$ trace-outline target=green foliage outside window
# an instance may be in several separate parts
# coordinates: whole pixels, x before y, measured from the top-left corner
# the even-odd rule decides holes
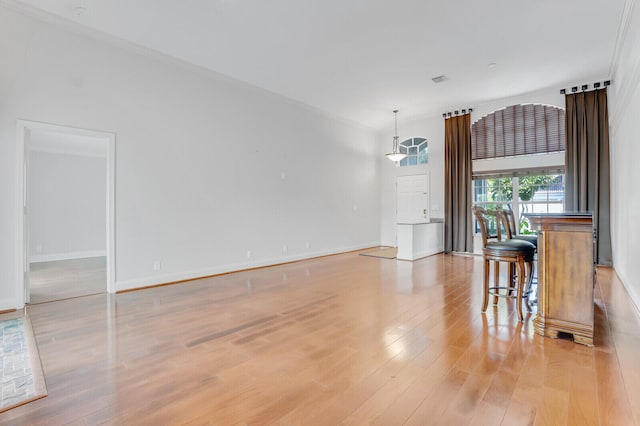
[[[538,175],[534,176],[524,176],[519,178],[519,183],[518,187],[519,191],[519,197],[521,201],[530,201],[538,190],[546,189],[555,180],[555,176],[551,175]],[[498,194],[503,194],[502,198],[511,201],[513,198],[513,187],[511,178],[501,178],[497,179],[488,179],[489,190],[493,198],[497,199]]]

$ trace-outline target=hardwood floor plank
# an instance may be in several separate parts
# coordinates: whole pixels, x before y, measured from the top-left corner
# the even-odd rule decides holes
[[[437,391],[430,394],[422,402],[416,410],[411,415],[405,424],[409,425],[422,425],[430,423],[435,423],[443,419],[443,416],[458,394],[467,380],[470,373],[454,367],[448,373],[439,383],[437,387]]]
[[[569,401],[568,424],[573,425],[597,425],[599,422],[599,415],[597,391],[597,385],[595,372],[593,365],[587,367],[576,365],[572,368],[571,375],[571,387],[569,395]]]
[[[398,395],[405,391],[416,379],[416,376],[422,375],[423,369],[409,364],[395,375],[391,377],[389,381],[361,405],[354,412],[341,422],[343,424],[353,425],[368,424],[380,414],[389,405],[389,401],[394,399],[396,395]]]
[[[508,372],[500,370],[491,378],[488,388],[482,399],[486,403],[506,410],[510,403],[518,380],[518,376]]]
[[[477,408],[474,412],[473,418],[469,424],[471,426],[498,425],[500,425],[504,417],[505,413],[505,409],[491,404],[481,400]]]
[[[519,400],[514,398],[511,402],[500,424],[506,426],[520,425],[525,426],[535,425],[536,416],[538,411],[536,405],[528,401]]]
[[[446,343],[438,346],[434,345],[427,350],[431,355],[433,361],[429,363],[422,374],[417,375],[414,381],[408,386],[406,390],[398,394],[394,399],[389,401],[389,405],[372,420],[372,424],[377,425],[404,424],[407,420],[426,398],[437,391],[441,382],[464,352],[462,348],[448,347]]]
[[[533,334],[531,314],[522,323],[517,320],[514,301],[502,300],[482,315],[482,261],[480,257],[439,255],[410,262],[365,257],[351,253],[115,295],[102,294],[29,306],[26,310],[34,329],[49,393],[47,397],[0,414],[1,424],[274,424],[291,425],[362,424],[391,425],[472,424],[476,425],[593,424],[637,425],[640,414],[640,320],[620,282],[611,269],[598,269],[595,312],[595,348],[589,348],[565,339],[549,339]]]

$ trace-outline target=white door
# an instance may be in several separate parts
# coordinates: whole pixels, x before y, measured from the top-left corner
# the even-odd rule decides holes
[[[422,175],[399,176],[397,182],[397,223],[422,223],[430,221],[429,200],[429,177],[427,173]]]

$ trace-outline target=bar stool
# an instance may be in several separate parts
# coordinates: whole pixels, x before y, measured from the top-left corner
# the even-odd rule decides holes
[[[484,291],[482,312],[486,312],[490,295],[494,295],[493,304],[498,304],[498,297],[515,298],[518,317],[520,321],[524,320],[522,309],[525,282],[529,283],[533,267],[534,254],[536,249],[534,245],[526,241],[513,239],[501,240],[501,213],[484,209],[474,205],[473,210],[481,230],[483,242],[484,274]],[[499,275],[499,262],[506,262],[517,267],[517,282],[513,283],[510,279],[507,285],[500,286]],[[491,261],[494,266],[494,273],[493,286],[489,286],[489,280]],[[495,234],[490,234],[489,230],[492,219],[495,223]],[[531,311],[530,307],[527,303],[527,310]]]
[[[537,234],[518,234],[515,218],[515,215],[512,209],[508,208],[499,208],[497,211],[500,217],[505,230],[506,237],[507,239],[522,240],[532,243],[536,248],[537,253]],[[529,279],[527,283],[527,290],[523,293],[528,302],[532,288],[534,274],[532,269],[529,275]],[[512,281],[516,280],[515,266],[511,263],[509,266],[509,276]]]
[[[513,210],[509,208],[503,208],[498,210],[502,215],[502,219],[506,234],[506,239],[514,239],[523,240],[532,243],[537,248],[537,234],[531,234],[527,235],[523,234],[518,234],[516,226],[515,216]]]

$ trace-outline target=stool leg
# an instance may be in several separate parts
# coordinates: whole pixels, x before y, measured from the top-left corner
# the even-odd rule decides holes
[[[498,261],[494,261],[494,286],[499,288],[499,268],[500,262]],[[493,302],[494,306],[498,304],[499,297],[496,295],[494,295]],[[499,294],[499,289],[496,288],[495,293],[495,294]]]
[[[509,283],[508,285],[509,287],[513,287],[517,284],[516,281],[516,276],[515,269],[516,271],[515,264],[513,263],[509,263],[508,266],[508,279]],[[514,290],[509,290],[509,295],[512,295]]]
[[[529,299],[532,289],[533,273],[534,263],[535,262],[531,261],[530,262],[526,262],[527,270],[528,270],[527,279],[527,284],[526,291],[524,294],[526,300],[526,304],[528,312],[532,312],[531,304],[529,301]]]
[[[516,305],[517,309],[518,317],[520,321],[524,321],[522,309],[522,305],[523,291],[525,280],[525,268],[524,261],[523,257],[518,257],[518,281],[517,290]]]
[[[484,263],[484,276],[483,285],[484,289],[483,293],[483,297],[482,312],[486,312],[487,307],[488,303],[489,289],[489,274],[490,264],[489,260],[485,258]]]

